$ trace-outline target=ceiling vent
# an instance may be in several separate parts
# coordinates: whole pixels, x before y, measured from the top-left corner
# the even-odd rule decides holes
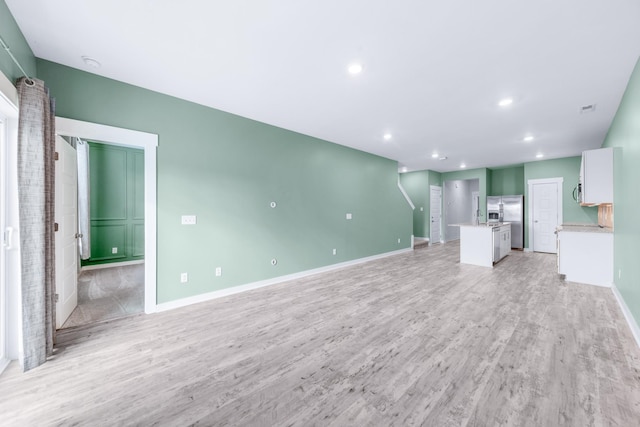
[[[580,114],[584,114],[594,112],[596,108],[596,104],[588,104],[590,105],[585,105],[581,107],[580,108]]]

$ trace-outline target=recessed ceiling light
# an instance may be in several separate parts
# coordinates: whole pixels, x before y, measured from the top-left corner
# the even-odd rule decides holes
[[[90,57],[86,56],[82,56],[81,58],[85,64],[92,68],[100,68],[101,64],[96,60]]]
[[[498,104],[498,106],[502,107],[506,107],[512,104],[513,103],[513,99],[511,98],[505,98],[501,100],[500,100]]]
[[[530,142],[534,140],[534,137],[532,135],[528,135],[523,138],[524,143],[525,142]]]
[[[361,64],[357,63],[352,63],[354,64],[349,65],[348,70],[349,73],[353,75],[355,75],[361,73],[363,69],[363,67]]]
[[[539,154],[536,154],[536,158],[542,158],[545,156],[541,153],[537,153]]]
[[[408,169],[406,166],[401,168],[401,172],[407,172],[408,170]]]
[[[434,158],[438,158],[439,156],[439,154],[437,153],[433,153],[431,157]]]
[[[460,168],[466,168],[466,164],[462,163],[461,165],[460,163]]]
[[[387,141],[392,139],[392,134],[388,133],[385,133],[383,136],[384,140],[388,140]]]

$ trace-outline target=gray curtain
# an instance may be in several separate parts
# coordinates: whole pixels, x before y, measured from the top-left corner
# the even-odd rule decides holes
[[[76,138],[77,160],[78,199],[78,228],[80,236],[78,240],[80,257],[83,260],[89,259],[91,255],[90,224],[90,186],[89,163],[89,144],[79,138]]]
[[[22,286],[23,370],[27,371],[40,365],[52,354],[55,335],[55,292],[54,199],[55,109],[54,104],[42,80],[21,78],[17,83],[19,99],[18,148],[18,189]]]

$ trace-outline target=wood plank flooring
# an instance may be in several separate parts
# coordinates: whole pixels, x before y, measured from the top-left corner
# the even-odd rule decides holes
[[[55,357],[43,366],[23,375],[15,363],[0,377],[0,424],[14,426],[76,425],[355,426],[638,426],[640,418],[640,352],[609,289],[561,281],[555,271],[555,255],[513,252],[493,269],[459,264],[458,244],[446,243],[373,262],[154,315],[144,315],[61,331]]]

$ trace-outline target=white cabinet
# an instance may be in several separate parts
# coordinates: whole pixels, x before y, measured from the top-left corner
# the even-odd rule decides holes
[[[611,286],[613,282],[613,233],[600,231],[593,232],[583,231],[567,231],[559,230],[558,235],[558,272],[565,275],[567,281],[604,286]]]
[[[613,203],[613,148],[604,148],[600,149],[584,151],[582,154],[582,160],[580,172],[580,181],[582,188],[582,196],[581,203],[587,205],[595,205],[605,203]]]

